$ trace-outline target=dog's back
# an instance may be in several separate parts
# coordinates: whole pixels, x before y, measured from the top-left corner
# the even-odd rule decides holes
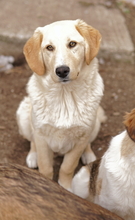
[[[98,198],[97,203],[100,204],[102,203],[102,206],[112,211],[122,217],[126,220],[135,220],[135,211],[134,207],[135,197],[135,171],[134,173],[135,167],[135,108],[131,112],[126,114],[124,123],[127,129],[121,133],[113,138],[111,142],[108,150],[105,154],[102,160],[101,165],[99,172],[99,180],[102,174],[102,187],[100,196]]]
[[[124,123],[127,129],[121,133],[113,138],[107,151],[101,160],[93,162],[86,166],[82,167],[80,171],[74,176],[72,183],[72,189],[75,194],[79,196],[87,199],[117,214],[122,217],[126,220],[135,220],[135,211],[134,207],[135,197],[135,152],[135,108],[131,112],[126,114]]]
[[[72,194],[65,190],[56,183],[50,180],[45,178],[37,172],[33,171],[18,165],[13,165],[9,164],[3,165],[1,163],[0,168],[0,220],[11,220],[15,219],[20,220],[52,220],[56,219],[61,220],[67,220],[71,219],[78,220],[87,219],[96,220],[94,219],[100,220],[104,219],[109,220],[116,220],[120,219],[120,218],[102,208],[101,207],[88,202]]]

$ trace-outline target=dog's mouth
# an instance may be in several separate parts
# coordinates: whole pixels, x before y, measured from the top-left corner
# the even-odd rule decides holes
[[[59,81],[62,83],[67,83],[73,81],[74,79],[70,79],[69,77],[64,77],[66,78],[59,78]],[[75,80],[79,75],[79,72],[78,72],[76,77]]]
[[[61,80],[61,82],[65,83],[71,81],[68,79],[65,79]]]
[[[66,83],[72,80],[68,79],[70,78],[62,78],[64,79],[60,79],[61,84],[62,83]]]

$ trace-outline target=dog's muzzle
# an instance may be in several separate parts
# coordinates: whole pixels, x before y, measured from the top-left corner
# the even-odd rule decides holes
[[[65,80],[65,82],[69,80],[68,76],[70,72],[70,68],[67,66],[63,66],[65,65],[61,66],[57,68],[56,69],[56,74],[61,80],[62,81],[64,82]]]

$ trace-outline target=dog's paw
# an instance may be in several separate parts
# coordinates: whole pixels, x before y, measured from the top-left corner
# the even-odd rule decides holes
[[[95,154],[91,151],[92,152],[84,152],[81,157],[82,163],[85,164],[90,164],[88,163],[92,162],[96,160],[96,158]]]
[[[74,194],[86,199],[89,195],[89,188],[90,174],[89,170],[87,166],[83,166],[85,167],[82,167],[74,177],[72,181],[72,191]]]
[[[26,163],[29,168],[37,168],[38,167],[37,164],[37,153],[35,152],[30,152],[27,157],[26,159]]]
[[[68,191],[72,193],[72,191],[71,187],[67,187],[63,186],[63,184],[59,181],[61,180],[58,180],[58,184]]]

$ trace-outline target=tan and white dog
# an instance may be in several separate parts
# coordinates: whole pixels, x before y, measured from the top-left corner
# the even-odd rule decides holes
[[[86,166],[82,167],[78,173],[74,176],[72,183],[72,189],[75,194],[83,198],[90,200],[115,213],[126,220],[135,220],[135,108],[130,113],[126,114],[124,123],[127,129],[120,134],[114,137],[111,142],[109,148],[104,155],[101,160],[98,160]]]
[[[95,139],[99,130],[101,122],[105,120],[104,110],[99,106],[103,93],[103,82],[98,72],[98,62],[95,57],[97,54],[100,46],[101,36],[98,31],[81,20],[78,20],[72,21],[61,21],[53,23],[44,27],[40,27],[35,30],[34,34],[27,42],[24,47],[24,52],[27,62],[34,73],[28,82],[27,89],[28,96],[21,102],[17,112],[17,118],[20,134],[22,135],[31,142],[31,149],[26,160],[28,167],[32,168],[39,167],[39,171],[47,177],[52,178],[53,176],[53,153],[56,152],[65,155],[59,173],[59,183],[65,188],[70,190],[73,174],[81,156],[82,156],[82,161],[86,164],[96,159],[94,154],[90,147],[90,143]]]

